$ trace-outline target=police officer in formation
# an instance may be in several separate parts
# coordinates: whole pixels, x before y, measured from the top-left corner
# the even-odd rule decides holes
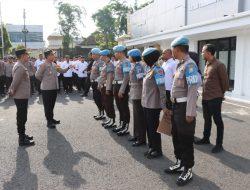
[[[14,66],[12,72],[13,79],[11,85],[9,89],[9,95],[14,98],[14,101],[16,105],[17,109],[16,119],[17,121],[17,130],[19,137],[19,146],[32,146],[35,144],[32,136],[28,136],[26,133],[26,127],[28,108],[28,100],[30,96],[30,79],[28,71],[26,67],[26,65],[29,60],[29,55],[26,49],[22,48],[15,51],[16,56],[18,60],[16,64]]]
[[[196,120],[196,111],[197,91],[201,81],[197,66],[195,62],[191,59],[188,53],[189,51],[189,40],[185,37],[179,37],[174,40],[171,44],[172,49],[174,58],[179,60],[174,78],[171,94],[171,98],[173,103],[173,116],[172,133],[172,137],[174,149],[174,153],[177,160],[174,165],[165,170],[166,173],[171,174],[179,173],[181,174],[177,180],[177,185],[181,186],[184,185],[192,180],[192,168],[194,165],[194,149],[193,145]]]
[[[136,49],[133,49],[128,52],[129,59],[131,63],[131,69],[129,74],[130,78],[130,97],[132,101],[133,107],[133,124],[134,122],[133,135],[130,139],[128,140],[133,142],[132,146],[138,146],[145,145],[146,143],[146,123],[143,112],[143,108],[141,104],[142,92],[142,86],[144,74],[144,66],[141,61],[142,59],[140,50]]]
[[[99,114],[94,116],[95,119],[97,120],[101,120],[105,118],[104,113],[104,108],[102,100],[102,98],[100,90],[98,90],[98,79],[100,76],[101,71],[104,64],[103,61],[100,60],[100,54],[101,50],[98,48],[93,48],[91,51],[92,57],[94,61],[92,65],[90,77],[91,85],[93,92],[93,98],[98,109],[99,113]]]
[[[98,88],[101,92],[102,99],[102,103],[103,103],[107,118],[102,124],[105,129],[115,127],[115,115],[114,102],[113,89],[112,85],[114,77],[114,66],[110,59],[111,58],[111,54],[110,50],[107,50],[107,49],[100,52],[101,58],[101,59],[104,63],[98,82]]]
[[[158,60],[160,56],[160,52],[155,48],[148,48],[144,50],[143,55],[143,59],[146,64],[148,68],[145,76],[143,80],[143,84],[142,97],[141,103],[144,111],[144,116],[146,120],[149,150],[143,155],[149,159],[160,157],[162,156],[161,134],[157,133],[157,129],[159,125],[159,119],[161,110],[166,111],[166,101],[165,84],[165,80],[164,71],[161,66],[157,64]]]
[[[117,107],[119,111],[120,119],[120,125],[112,131],[116,133],[117,133],[118,136],[123,136],[128,134],[129,132],[128,131],[130,119],[130,112],[128,104],[129,98],[129,76],[130,68],[131,66],[129,61],[126,57],[126,47],[122,45],[118,45],[113,48],[115,55],[115,56],[118,61],[118,62],[115,68],[114,85],[114,94]]]

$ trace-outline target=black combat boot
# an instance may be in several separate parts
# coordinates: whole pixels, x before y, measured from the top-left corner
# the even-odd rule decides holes
[[[210,140],[206,138],[203,137],[202,139],[195,141],[194,140],[194,144],[199,145],[201,145],[210,144]]]
[[[32,139],[33,141],[33,136],[25,135],[25,138],[31,141]]]
[[[120,136],[124,136],[129,134],[129,130],[128,132],[129,127],[129,123],[123,122],[123,124],[121,130],[117,132],[117,135]]]
[[[115,127],[113,130],[113,132],[117,133],[118,132],[122,129],[123,123],[123,121],[120,121],[119,124],[119,126]]]
[[[105,129],[113,128],[116,127],[115,122],[115,118],[112,118],[109,123],[104,126]]]
[[[178,186],[183,186],[190,182],[192,180],[193,176],[192,172],[192,168],[187,168],[185,167],[183,172],[182,173],[179,177],[176,183]]]
[[[56,124],[60,124],[60,120],[56,120],[54,119],[53,118],[52,123],[58,125]]]
[[[182,166],[181,161],[182,160],[177,159],[176,163],[163,171],[167,174],[178,174],[183,172],[184,170],[184,166]]]
[[[56,127],[54,123],[52,121],[48,121],[47,123],[47,127],[50,129],[55,129]]]

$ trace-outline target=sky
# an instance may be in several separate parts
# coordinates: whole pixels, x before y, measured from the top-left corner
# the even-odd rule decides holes
[[[43,25],[44,35],[44,40],[47,41],[47,36],[53,32],[58,28],[58,21],[57,10],[56,10],[54,0],[0,0],[2,8],[2,17],[4,23],[17,24],[23,24],[23,9],[26,8],[26,25],[30,25],[34,24]],[[111,0],[62,0],[65,2],[72,3],[70,4],[81,6],[79,7],[84,7],[86,11],[86,15],[83,20],[85,27],[81,31],[83,37],[86,37],[96,30],[95,24],[91,17],[97,10],[105,6]],[[134,0],[127,0],[128,3],[132,5],[134,4]],[[138,0],[138,4],[142,3],[147,2],[147,0]]]

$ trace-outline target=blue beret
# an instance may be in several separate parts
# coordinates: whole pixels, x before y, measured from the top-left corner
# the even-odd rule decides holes
[[[133,57],[141,57],[141,51],[138,49],[133,49],[128,52],[128,56]]]
[[[146,56],[152,53],[152,52],[159,51],[155,48],[148,48],[144,50],[142,54],[142,56]]]
[[[106,56],[110,55],[110,50],[104,49],[106,50],[102,50],[100,53],[101,56]]]
[[[100,55],[101,50],[98,48],[93,48],[91,51],[92,54],[95,54]]]
[[[182,46],[188,46],[189,45],[189,41],[188,38],[185,37],[185,36],[181,36],[172,41],[171,46],[171,47]]]
[[[113,50],[116,54],[116,52],[122,52],[126,50],[126,47],[122,45],[118,45],[114,47],[113,46]]]

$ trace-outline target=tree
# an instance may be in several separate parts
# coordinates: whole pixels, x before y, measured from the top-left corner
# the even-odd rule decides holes
[[[74,38],[80,36],[80,32],[79,28],[80,26],[84,26],[83,23],[82,18],[85,13],[85,10],[82,8],[76,5],[72,5],[68,3],[59,2],[57,8],[58,12],[59,20],[60,31],[63,36],[63,47],[66,52],[69,52],[70,43],[72,43]]]
[[[3,32],[4,46],[4,52],[5,54],[10,52],[12,47],[11,41],[10,40],[9,35],[5,26],[4,24],[3,26]],[[0,40],[1,48],[2,46],[2,40]]]
[[[98,44],[101,48],[111,48],[112,44],[114,43],[116,34],[115,23],[115,18],[114,18],[110,9],[108,6],[105,6],[104,8],[97,11],[92,17],[96,23],[97,26],[99,30],[94,34],[96,38],[96,40]]]

